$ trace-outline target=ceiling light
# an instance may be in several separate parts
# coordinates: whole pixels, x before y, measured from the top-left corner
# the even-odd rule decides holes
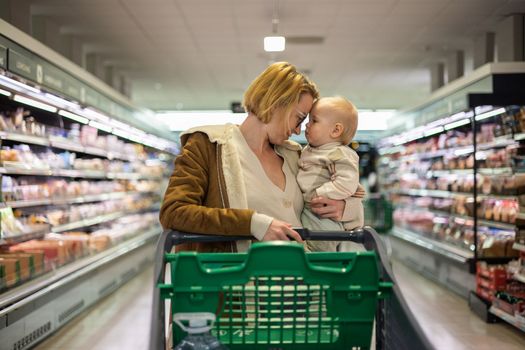
[[[285,37],[281,36],[268,36],[264,38],[264,50],[267,52],[281,52],[285,50]]]
[[[285,50],[285,37],[277,35],[278,31],[279,17],[278,13],[279,7],[279,0],[274,0],[273,8],[272,25],[272,36],[266,36],[264,39],[264,50],[267,52],[281,52]]]
[[[88,124],[89,121],[90,120],[82,116],[69,112],[64,110],[60,110],[58,114],[67,118],[78,122],[84,124]]]
[[[20,95],[15,95],[13,99],[18,102],[50,112],[55,113],[57,112],[57,108],[53,106],[34,100]]]

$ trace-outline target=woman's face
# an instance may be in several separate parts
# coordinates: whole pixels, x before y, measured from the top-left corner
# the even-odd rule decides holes
[[[301,124],[307,116],[311,109],[314,101],[313,97],[309,94],[306,93],[301,95],[299,102],[292,107],[291,111],[287,116],[284,109],[280,108],[274,111],[271,120],[267,125],[268,130],[269,142],[275,145],[282,145],[293,133],[299,135],[301,131]]]

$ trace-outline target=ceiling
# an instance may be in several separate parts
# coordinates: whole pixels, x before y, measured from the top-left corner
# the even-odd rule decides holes
[[[507,14],[525,12],[525,0],[281,0],[277,2],[278,34],[288,37],[316,36],[324,38],[323,42],[315,44],[288,43],[285,52],[276,54],[264,53],[263,37],[272,33],[274,0],[30,0],[32,15],[45,16],[58,25],[62,34],[71,36],[83,43],[83,51],[99,53],[106,64],[113,65],[132,81],[132,99],[137,104],[154,110],[193,109],[229,109],[231,101],[240,101],[244,90],[250,82],[269,62],[285,60],[308,72],[319,87],[322,95],[341,94],[353,100],[359,108],[403,108],[424,100],[430,93],[430,66],[457,50],[465,50],[467,72],[472,69],[473,39],[494,29]]]

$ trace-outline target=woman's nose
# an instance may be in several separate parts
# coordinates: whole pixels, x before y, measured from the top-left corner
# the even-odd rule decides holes
[[[301,131],[301,127],[299,124],[293,131],[294,134],[299,135],[300,135]]]

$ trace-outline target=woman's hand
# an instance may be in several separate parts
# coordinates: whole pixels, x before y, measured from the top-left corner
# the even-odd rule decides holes
[[[275,219],[274,219],[267,230],[264,237],[263,237],[262,241],[268,241],[281,240],[288,241],[292,239],[298,242],[303,242],[302,238],[296,231],[292,229],[292,226],[288,223]]]
[[[325,218],[331,219],[335,221],[341,221],[344,211],[346,202],[343,200],[334,200],[323,197],[316,197],[311,200],[310,205],[312,212],[320,217]]]

